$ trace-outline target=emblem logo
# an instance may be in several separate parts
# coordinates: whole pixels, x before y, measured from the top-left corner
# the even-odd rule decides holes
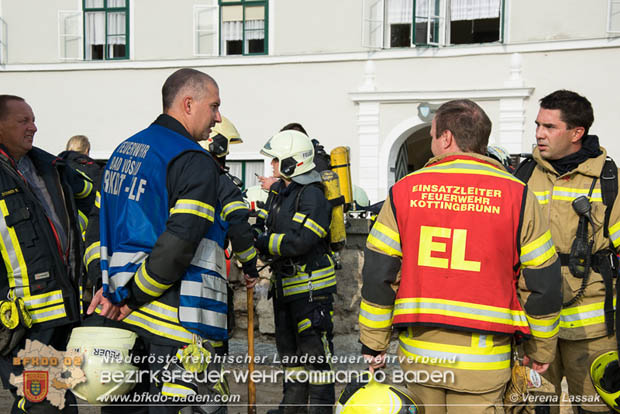
[[[24,379],[23,386],[24,396],[28,401],[36,403],[43,401],[46,397],[48,393],[48,385],[49,383],[47,371],[23,371],[23,378]]]

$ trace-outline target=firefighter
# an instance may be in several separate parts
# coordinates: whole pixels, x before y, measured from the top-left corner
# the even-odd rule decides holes
[[[598,136],[588,134],[594,119],[591,102],[573,91],[558,90],[541,99],[539,112],[536,121],[536,147],[533,152],[533,161],[527,161],[518,168],[517,176],[525,180],[538,199],[545,216],[549,217],[552,237],[558,251],[562,266],[564,305],[561,313],[558,345],[556,357],[546,375],[559,391],[563,376],[567,379],[569,394],[587,402],[579,405],[580,412],[606,412],[600,401],[587,404],[598,395],[588,375],[593,358],[597,355],[618,349],[614,334],[614,297],[618,247],[620,243],[620,210],[617,195],[618,190],[617,169],[614,162],[608,159],[606,150],[600,146]],[[551,407],[552,411],[558,413],[559,407]]]
[[[16,395],[16,387],[9,384],[10,374],[21,375],[22,367],[14,366],[11,359],[23,348],[26,339],[35,340],[64,351],[72,325],[80,321],[82,312],[81,293],[83,267],[81,258],[84,248],[79,227],[79,211],[87,215],[94,199],[93,184],[53,155],[33,146],[34,136],[37,130],[32,109],[20,96],[0,95],[0,209],[2,213],[0,221],[0,241],[3,263],[0,267],[0,295],[2,299],[2,325],[0,329],[1,355],[0,373],[4,385],[15,396],[12,413],[40,410],[47,412],[60,412],[47,401],[36,404]],[[69,392],[66,397],[68,404],[75,401]],[[77,412],[76,406],[68,407],[66,412]]]
[[[218,200],[222,207],[222,214],[224,229],[224,233],[231,242],[232,250],[241,263],[244,275],[248,276],[252,283],[259,275],[256,267],[257,259],[257,252],[253,245],[254,241],[251,228],[248,222],[249,216],[249,210],[243,199],[240,188],[243,184],[240,180],[230,174],[225,164],[226,157],[229,153],[231,144],[243,143],[237,128],[227,118],[222,116],[222,121],[214,126],[208,139],[199,143],[212,154],[217,162],[221,172],[218,188]],[[216,341],[212,343],[218,356],[228,353],[228,340],[224,341]],[[234,313],[231,289],[228,285],[228,309],[229,331],[231,330],[231,323],[234,319]],[[219,241],[222,248],[226,249],[227,241],[223,239]]]
[[[219,110],[219,89],[215,81],[208,75],[193,69],[180,69],[168,77],[162,88],[163,113],[147,128],[124,141],[115,149],[105,169],[99,204],[99,225],[87,228],[87,240],[90,244],[84,259],[89,266],[89,275],[100,286],[88,310],[88,314],[96,312],[88,325],[101,325],[129,329],[137,333],[147,354],[155,357],[148,360],[148,368],[152,373],[170,372],[168,376],[160,376],[150,383],[145,379],[133,389],[135,394],[145,391],[155,397],[174,397],[182,404],[185,397],[204,393],[203,384],[190,379],[195,377],[179,375],[184,371],[201,375],[210,367],[203,365],[214,351],[206,340],[223,340],[227,338],[227,296],[224,252],[219,242],[223,237],[220,208],[216,194],[221,170],[213,157],[196,142],[207,138],[214,125],[221,120]],[[135,412],[177,413],[180,409],[163,402],[163,406],[147,406],[143,403],[133,408]],[[209,392],[225,393],[222,384],[209,382],[213,386]],[[210,412],[226,409],[217,405],[205,408],[196,407],[196,411],[206,409]],[[103,412],[126,412],[125,407],[112,407]],[[178,364],[169,358],[175,356],[180,358]],[[185,356],[196,356],[194,364]],[[98,238],[96,228],[101,230]]]
[[[88,137],[81,135],[75,135],[69,139],[66,146],[66,150],[57,155],[64,160],[73,168],[85,173],[91,180],[95,184],[94,188],[98,189],[101,177],[102,169],[95,160],[90,157],[90,143]]]
[[[269,297],[273,297],[277,350],[286,372],[291,374],[293,381],[284,383],[284,395],[279,409],[274,411],[285,413],[305,411],[304,405],[309,404],[309,413],[331,413],[335,398],[334,383],[329,379],[330,357],[333,353],[332,294],[337,290],[334,263],[329,254],[329,231],[331,207],[323,192],[320,175],[314,168],[314,152],[311,140],[303,133],[288,129],[275,135],[262,147],[261,154],[271,157],[274,176],[280,179],[272,186],[266,205],[267,215],[263,223],[262,215],[257,219],[258,224],[265,224],[264,232],[258,237],[255,244],[260,253],[270,262],[272,273],[272,285]],[[315,356],[315,362],[304,366],[302,356]]]
[[[431,127],[431,147],[434,157],[421,169],[400,180],[392,187],[367,240],[363,272],[362,299],[359,320],[362,351],[372,370],[383,367],[392,329],[399,329],[399,354],[404,372],[434,374],[433,381],[408,382],[407,387],[424,402],[426,414],[500,412],[505,387],[510,378],[513,338],[525,339],[524,348],[534,370],[542,373],[554,357],[560,306],[560,267],[550,233],[535,197],[498,162],[484,155],[492,125],[484,111],[471,100],[458,100],[445,103],[438,109]]]

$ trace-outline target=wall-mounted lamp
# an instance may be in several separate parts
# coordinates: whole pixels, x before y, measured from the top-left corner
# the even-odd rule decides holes
[[[421,102],[418,107],[418,116],[422,121],[430,123],[432,120],[437,110],[442,104],[432,104],[428,102]]]

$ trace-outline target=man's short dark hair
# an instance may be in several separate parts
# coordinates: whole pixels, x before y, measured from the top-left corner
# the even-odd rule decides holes
[[[0,95],[0,120],[3,120],[8,114],[8,107],[7,103],[10,101],[18,101],[25,102],[25,100],[19,96],[3,94],[4,95]]]
[[[567,124],[567,128],[571,129],[577,127],[583,127],[585,130],[584,135],[587,135],[594,120],[593,109],[591,104],[588,99],[572,91],[566,90],[558,90],[541,99],[540,104],[541,108],[551,110],[560,110],[562,121]]]
[[[163,109],[165,113],[171,106],[180,91],[185,88],[188,87],[199,93],[204,92],[204,86],[205,82],[217,86],[217,84],[212,77],[195,69],[184,68],[176,71],[167,78],[162,88],[162,97]],[[200,99],[202,96],[198,96]]]
[[[280,132],[288,130],[296,130],[296,131],[304,133],[306,136],[307,134],[307,132],[306,131],[300,123],[290,123],[286,125],[280,130]]]
[[[442,104],[435,114],[436,128],[436,137],[440,137],[447,130],[451,132],[455,138],[457,144],[460,149],[465,152],[472,152],[480,154],[484,154],[487,146],[491,130],[492,124],[484,110],[474,102],[470,100],[454,100]]]

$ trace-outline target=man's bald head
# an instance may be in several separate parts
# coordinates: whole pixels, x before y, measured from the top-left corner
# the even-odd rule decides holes
[[[162,88],[162,94],[163,112],[168,113],[176,98],[181,95],[190,95],[197,99],[202,99],[207,91],[207,85],[214,85],[217,89],[217,84],[212,77],[202,72],[192,69],[184,68],[178,70],[168,77]]]
[[[162,89],[163,105],[163,113],[177,120],[191,136],[193,140],[198,141],[207,139],[212,128],[217,122],[221,122],[221,116],[219,112],[220,100],[218,86],[214,79],[205,73],[192,69],[180,69],[173,73],[166,81]]]

